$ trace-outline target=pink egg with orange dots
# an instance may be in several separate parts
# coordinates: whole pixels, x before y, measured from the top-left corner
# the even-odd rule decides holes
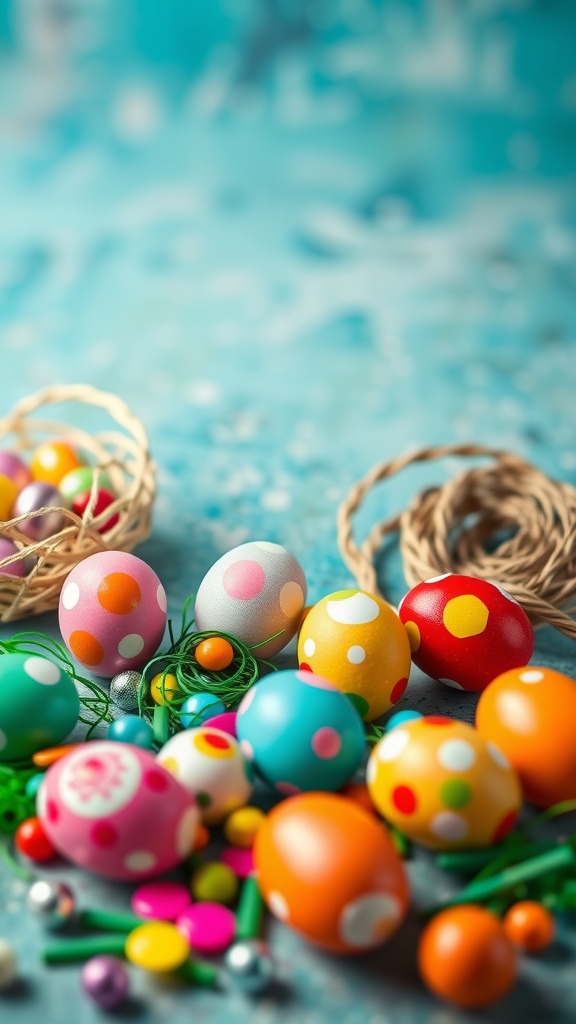
[[[148,564],[132,554],[119,551],[102,551],[89,556],[78,564],[67,577],[60,596],[59,623],[63,639],[69,651],[79,662],[98,676],[111,677],[122,671],[140,668],[154,655],[162,639],[166,624],[167,601],[165,591],[158,576]]]
[[[152,753],[132,745],[111,741],[92,741],[78,746],[51,766],[42,781],[37,798],[37,812],[46,834],[56,849],[71,861],[98,875],[119,880],[134,880],[159,874],[177,865],[192,852],[199,822],[199,809],[184,787],[156,761]]]

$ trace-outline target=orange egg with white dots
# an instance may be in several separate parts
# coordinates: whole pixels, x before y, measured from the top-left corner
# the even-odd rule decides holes
[[[348,697],[365,720],[370,721],[380,716],[401,699],[406,689],[410,670],[410,649],[406,630],[393,608],[380,597],[358,590],[344,590],[329,595],[312,607],[301,625],[298,646],[298,658],[300,667],[328,679]]]
[[[167,604],[165,591],[156,573],[147,563],[130,553],[118,551],[102,551],[91,555],[77,564],[67,577],[62,588],[59,607],[59,625],[65,643],[71,654],[84,666],[97,675],[111,677],[121,671],[139,668],[154,655],[162,640],[166,623]]]
[[[504,838],[516,822],[521,804],[521,787],[515,771],[494,743],[487,742],[471,725],[440,715],[406,721],[386,733],[373,749],[367,768],[367,782],[372,800],[385,819],[414,841],[433,849],[442,850],[489,846]]]
[[[544,808],[562,801],[576,799],[576,681],[568,676],[549,668],[534,666],[525,666],[504,673],[492,681],[481,696],[476,711],[476,727],[480,735],[496,744],[509,759],[519,776],[526,800]]]
[[[479,692],[503,671],[526,664],[533,654],[534,638],[530,621],[518,602],[497,584],[465,575],[449,573],[425,581],[412,588],[400,603],[398,613],[407,630],[413,662],[426,674],[455,689]]]

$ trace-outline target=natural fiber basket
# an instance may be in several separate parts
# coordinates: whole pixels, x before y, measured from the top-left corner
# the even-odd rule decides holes
[[[108,549],[130,551],[150,534],[152,505],[155,495],[155,468],[150,455],[147,435],[140,421],[120,398],[87,385],[68,385],[48,388],[17,403],[9,415],[0,420],[0,447],[20,453],[31,451],[44,441],[51,439],[65,439],[73,445],[80,457],[96,469],[89,503],[81,518],[69,509],[61,508],[65,524],[59,532],[42,540],[32,540],[19,531],[19,524],[46,511],[40,510],[0,524],[0,535],[15,541],[20,553],[0,559],[0,621],[5,622],[46,612],[57,607],[61,588],[67,575],[80,560],[95,552]],[[119,428],[92,434],[74,424],[33,418],[32,414],[45,405],[77,402],[78,420],[85,420],[100,410]],[[100,474],[106,470],[118,498],[98,516],[93,515]],[[1,573],[3,566],[27,556],[27,574],[24,578]],[[101,534],[97,530],[118,513],[118,522]]]

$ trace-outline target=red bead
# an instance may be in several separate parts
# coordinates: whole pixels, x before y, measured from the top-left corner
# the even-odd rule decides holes
[[[98,490],[92,513],[93,519],[101,513],[116,500],[116,496],[106,489],[102,488]],[[72,509],[78,516],[82,517],[89,503],[91,491],[87,491],[77,496],[73,501]],[[119,517],[116,513],[103,523],[98,529],[98,533],[104,533],[111,529],[118,521]]]
[[[56,855],[56,851],[44,831],[39,818],[31,817],[22,822],[15,833],[15,845],[19,852],[31,860],[38,862],[47,861]]]

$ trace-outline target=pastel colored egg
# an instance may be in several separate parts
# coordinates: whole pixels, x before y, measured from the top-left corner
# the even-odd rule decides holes
[[[219,697],[209,692],[199,692],[188,697],[182,704],[179,711],[183,728],[200,726],[212,718],[226,713],[226,707]]]
[[[32,479],[30,471],[28,467],[20,456],[15,453],[5,450],[0,450],[0,473],[13,481],[18,491],[22,490]]]
[[[511,762],[519,776],[526,800],[541,807],[547,807],[562,801],[576,799],[576,680],[549,668],[529,666],[510,670],[492,681],[480,697],[476,712],[476,726],[480,735],[487,741],[496,744]]]
[[[367,782],[373,802],[384,818],[405,835],[424,846],[439,850],[488,846],[502,840],[516,822],[521,804],[521,789],[517,775],[507,759],[493,743],[487,743],[477,731],[465,723],[448,717],[428,716],[406,722],[385,735],[373,749],[367,766]]]
[[[133,554],[117,551],[101,551],[89,556],[76,565],[66,579],[60,596],[59,613],[59,625],[66,646],[78,661],[97,675],[111,677],[122,671],[139,668],[154,655],[162,639],[166,623],[166,594],[158,577],[152,568]]]
[[[18,494],[18,490],[13,480],[0,472],[0,521],[7,521],[12,518],[12,510]]]
[[[344,590],[329,595],[316,604],[306,615],[299,634],[298,657],[300,667],[309,670],[330,680],[352,701],[363,718],[370,721],[380,716],[401,698],[407,686],[410,669],[410,649],[406,630],[392,607],[379,597],[359,590]]]
[[[22,577],[26,574],[26,568],[24,559],[19,559],[11,563],[0,567],[0,575],[6,575]],[[16,544],[7,538],[0,537],[0,562],[4,559],[18,553],[19,550]]]
[[[24,520],[18,524],[18,528],[22,534],[34,541],[42,540],[57,533],[63,527],[65,518],[60,509],[67,504],[57,488],[47,483],[35,481],[26,486],[17,496],[12,511],[12,518],[27,516],[44,508],[48,508],[52,511]]]
[[[279,544],[258,541],[241,545],[228,552],[213,565],[202,581],[197,593],[195,608],[196,627],[201,632],[214,631],[228,633],[236,637],[250,647],[255,647],[255,657],[266,659],[277,653],[287,644],[297,631],[307,592],[307,583],[302,569],[295,557]]]
[[[91,466],[80,466],[67,473],[59,482],[59,489],[62,494],[71,505],[81,495],[86,493],[90,494],[96,470],[96,468]],[[98,486],[103,489],[113,494],[114,490],[109,476],[106,471],[98,470]]]
[[[270,674],[250,689],[243,698],[237,713],[237,733],[242,751],[263,778],[281,794],[290,795],[307,789],[336,791],[349,780],[362,763],[366,747],[365,731],[360,717],[350,701],[329,681],[310,672],[289,669]]]
[[[533,629],[526,614],[518,603],[498,585],[469,576],[449,573],[420,583],[409,591],[399,606],[399,615],[408,633],[413,661],[422,671],[452,688],[478,692],[502,672],[526,664],[532,655],[534,646]]]
[[[198,810],[188,793],[171,774],[162,768],[151,753],[132,745],[105,740],[84,743],[50,767],[38,792],[37,813],[50,840],[59,852],[73,862],[98,875],[119,880],[134,880],[159,874],[170,869],[185,859],[193,849],[199,818]]]
[[[67,736],[77,723],[80,710],[79,698],[74,683],[68,674],[48,658],[22,653],[0,654],[0,761],[28,758],[37,751],[51,745],[57,744]]]
[[[30,469],[33,478],[38,481],[57,486],[65,475],[82,464],[73,447],[68,442],[59,440],[45,442],[38,446],[31,456]]]
[[[151,724],[137,715],[128,714],[119,717],[113,720],[108,729],[108,738],[111,740],[135,745],[147,749],[151,749],[154,744],[154,730]]]
[[[168,740],[157,755],[158,762],[174,775],[195,799],[200,809],[202,821],[208,824],[218,823],[234,810],[248,802],[252,791],[251,771],[236,741],[228,734],[218,729],[204,726],[179,732]]]
[[[92,519],[98,518],[116,500],[116,496],[110,491],[104,488],[100,488],[96,493],[95,501],[91,511]],[[91,491],[85,491],[74,497],[72,504],[72,509],[78,516],[83,517],[89,505],[91,497]],[[118,522],[119,518],[118,514],[114,514],[103,521],[97,528],[99,533],[105,533],[112,529]]]
[[[292,797],[276,806],[267,816],[258,831],[254,851],[259,887],[271,913],[311,942],[335,953],[361,953],[380,945],[394,933],[405,916],[409,895],[406,872],[387,832],[375,818],[352,801],[338,795],[322,793],[309,793]]]

